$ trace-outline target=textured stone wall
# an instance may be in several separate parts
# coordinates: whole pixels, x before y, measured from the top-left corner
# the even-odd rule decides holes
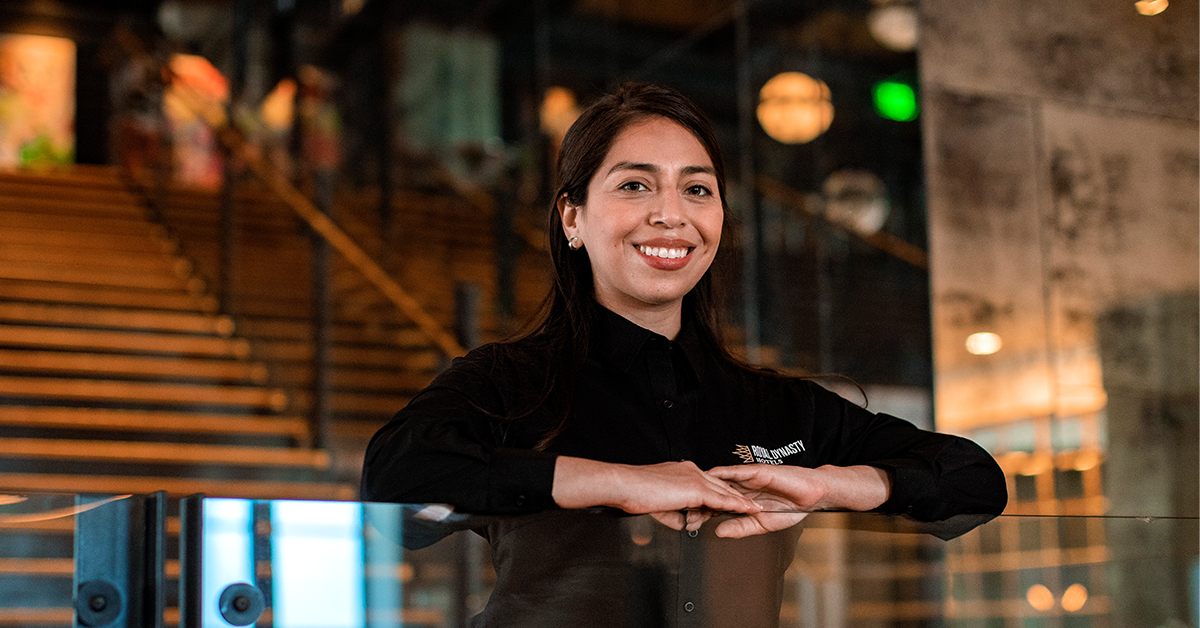
[[[921,66],[928,179],[936,405],[940,427],[955,430],[1017,418],[1086,412],[1105,405],[1094,324],[1098,314],[1163,294],[1197,292],[1198,276],[1198,66],[1197,12],[1194,3],[1177,2],[1160,16],[1140,17],[1129,2],[1000,0],[922,0]],[[972,356],[965,351],[964,338],[977,331],[990,331],[1002,337],[1004,348],[993,356]]]
[[[1069,417],[1090,417],[1095,430],[1091,444],[1106,450],[1102,507],[1087,514],[1197,515],[1197,305],[1200,282],[1200,169],[1197,4],[1177,0],[1160,16],[1138,16],[1131,1],[922,0],[921,69],[928,197],[936,420],[940,429],[967,432],[986,427],[997,434],[1014,421],[1041,419],[1044,426]],[[1195,527],[1134,525],[1114,519],[1107,528],[1109,602],[1113,625],[1161,625],[1188,615],[1186,566],[1196,555]],[[967,335],[985,331],[1001,335],[1003,348],[991,356],[970,355],[964,346]],[[1053,460],[1053,428],[1039,433],[1034,450]]]

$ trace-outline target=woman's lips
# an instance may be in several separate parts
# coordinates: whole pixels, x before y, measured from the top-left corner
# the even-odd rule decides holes
[[[658,240],[638,244],[636,248],[644,262],[653,268],[664,270],[677,270],[686,266],[690,261],[690,256],[694,247],[685,241],[671,241]]]

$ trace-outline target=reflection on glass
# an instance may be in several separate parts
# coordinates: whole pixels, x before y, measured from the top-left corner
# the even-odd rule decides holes
[[[364,626],[364,599],[363,578],[364,570],[362,505],[355,503],[280,501],[271,504],[271,568],[275,606],[274,625],[279,628],[360,628]]]
[[[219,601],[221,594],[227,586],[236,583],[255,583],[252,503],[244,500],[226,499],[205,499],[204,504],[203,531],[203,626],[208,627],[224,627],[229,625],[222,619],[219,608]]]

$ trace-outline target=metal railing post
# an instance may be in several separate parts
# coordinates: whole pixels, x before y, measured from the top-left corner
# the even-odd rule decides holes
[[[313,244],[312,255],[313,280],[312,284],[313,326],[312,401],[310,417],[313,448],[322,449],[328,445],[331,415],[331,371],[332,319],[330,246],[325,239],[314,233],[312,237]],[[316,207],[326,216],[330,218],[332,207],[332,172],[319,172],[314,175]]]

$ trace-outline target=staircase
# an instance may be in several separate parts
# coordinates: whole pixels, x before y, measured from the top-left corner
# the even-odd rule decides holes
[[[332,426],[327,449],[314,449],[307,416],[312,402],[312,241],[308,229],[287,207],[250,181],[239,187],[232,317],[218,313],[221,242],[219,193],[174,187],[156,211],[111,168],[77,167],[69,171],[0,173],[0,626],[65,626],[71,624],[72,520],[16,521],[5,519],[4,493],[144,493],[163,490],[175,497],[193,493],[246,498],[355,499],[362,454],[369,437],[443,366],[445,358],[352,267],[333,254]],[[373,210],[377,203],[369,194],[343,195],[335,213],[336,221],[448,328],[453,321],[455,283],[468,280],[481,286],[483,303],[491,303],[495,288],[491,218],[453,195],[401,191],[394,200],[397,219],[388,237]],[[518,264],[518,312],[530,313],[542,296],[548,279],[539,254],[531,252]],[[485,339],[500,335],[494,315],[484,306],[480,321]],[[30,498],[22,509],[41,499],[48,511],[67,497]],[[178,563],[168,561],[168,574],[178,574]]]
[[[31,497],[20,504],[6,493],[143,493],[163,490],[175,497],[194,493],[245,498],[354,499],[356,484],[333,479],[330,452],[312,449],[308,423],[290,391],[274,383],[270,369],[230,318],[216,314],[216,300],[163,227],[150,220],[138,198],[127,191],[113,170],[83,169],[69,172],[0,173],[0,626],[71,625],[73,519],[69,517],[39,521],[12,520],[13,508],[54,509],[69,497]]]

